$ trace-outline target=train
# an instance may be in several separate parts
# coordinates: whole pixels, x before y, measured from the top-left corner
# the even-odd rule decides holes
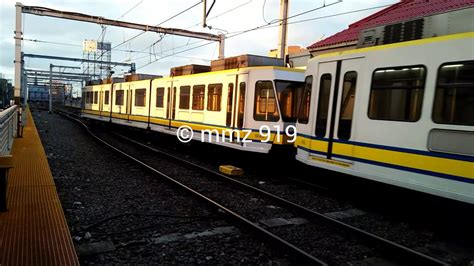
[[[89,86],[83,90],[84,107],[82,112],[83,116],[119,124],[132,126],[174,135],[183,126],[187,126],[193,133],[192,139],[207,141],[235,149],[263,153],[267,153],[276,145],[292,145],[285,133],[291,130],[290,126],[295,127],[299,97],[297,93],[302,91],[304,71],[280,66],[249,66],[243,67],[166,77]],[[267,131],[265,137],[262,131],[263,127]]]
[[[295,145],[297,149],[296,159],[308,165],[327,169],[466,202],[474,204],[474,32],[468,32],[352,50],[319,56],[309,61],[305,75],[305,87],[297,124],[298,136]]]
[[[469,203],[474,203],[474,48],[474,31],[368,47],[316,56],[309,61],[305,71],[278,66],[245,67],[219,71],[138,81],[89,86],[84,89],[83,117],[149,129],[174,135],[181,126],[186,125],[198,133],[193,139],[201,139],[205,130],[214,129],[221,132],[231,129],[232,133],[225,135],[230,141],[213,143],[245,151],[266,153],[281,145],[293,147],[292,157],[305,164]],[[231,134],[249,130],[250,142],[238,141]],[[269,132],[262,132],[262,126]]]

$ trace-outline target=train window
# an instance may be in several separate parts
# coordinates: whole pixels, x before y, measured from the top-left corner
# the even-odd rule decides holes
[[[205,85],[195,85],[194,87],[193,85],[193,89],[192,108],[194,110],[204,110],[205,89]]]
[[[279,106],[280,106],[281,115],[284,122],[296,122],[299,103],[299,99],[301,99],[301,94],[298,98],[298,93],[301,93],[301,89],[303,88],[304,84],[303,82],[287,81],[281,80],[275,80],[275,85],[277,93]]]
[[[371,119],[415,122],[420,118],[421,112],[423,93],[426,74],[426,68],[423,66],[409,66],[404,67],[376,69],[373,74],[372,80],[368,114]]]
[[[466,62],[461,62],[444,64],[439,68],[438,73],[433,112],[433,121],[437,123],[474,126],[474,61],[470,61]]]
[[[179,108],[182,109],[189,109],[190,101],[190,86],[181,86],[180,89],[180,99]]]
[[[104,104],[107,105],[109,104],[109,91],[105,91],[104,98]]]
[[[255,96],[254,113],[254,119],[257,121],[278,121],[279,117],[275,95],[272,82],[270,81],[257,81],[256,84]]]
[[[208,93],[207,110],[210,111],[220,111],[221,109],[222,88],[222,84],[209,84],[208,87]]]
[[[341,100],[338,130],[338,138],[342,140],[346,140],[350,139],[352,122],[354,106],[356,88],[357,76],[357,72],[351,71],[344,74],[343,84]]]
[[[124,103],[124,90],[117,90],[116,93],[115,101],[115,105],[122,106]]]
[[[135,92],[135,106],[140,107],[145,107],[146,105],[146,89],[136,89]]]
[[[239,106],[237,123],[237,127],[241,128],[243,127],[243,123],[245,107],[245,98],[246,84],[245,82],[241,82],[239,85]]]
[[[156,107],[161,108],[165,107],[164,106],[164,100],[165,88],[163,87],[158,87],[156,91]]]
[[[94,104],[97,104],[98,102],[98,91],[95,91],[94,94]]]
[[[324,137],[326,133],[327,122],[328,116],[329,101],[331,88],[331,82],[332,78],[331,74],[323,74],[320,79],[318,103],[317,111],[316,130],[315,132],[317,137]]]
[[[301,97],[301,103],[298,115],[298,122],[303,124],[307,124],[309,119],[310,104],[311,96],[312,84],[313,80],[313,76],[307,76],[305,79],[304,90]]]
[[[230,126],[231,125],[232,117],[232,113],[233,91],[234,85],[233,83],[229,83],[228,88],[227,106],[226,113],[226,126]]]

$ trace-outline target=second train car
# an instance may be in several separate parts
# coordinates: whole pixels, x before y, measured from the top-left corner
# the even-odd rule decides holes
[[[214,143],[236,149],[254,152],[268,153],[274,145],[293,145],[292,140],[296,140],[296,131],[288,127],[295,126],[300,96],[304,78],[304,70],[275,66],[256,66],[186,75],[127,82],[89,86],[83,90],[84,105],[83,116],[119,124],[149,129],[170,134],[176,134],[177,129],[184,125],[189,126],[194,132],[193,139],[210,141]],[[218,141],[215,136],[222,136]]]

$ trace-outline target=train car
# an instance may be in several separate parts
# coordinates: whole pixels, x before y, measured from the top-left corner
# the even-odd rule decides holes
[[[193,139],[206,141],[240,150],[263,153],[268,153],[273,145],[291,144],[296,138],[295,130],[288,130],[290,126],[295,127],[299,95],[302,91],[304,71],[278,66],[255,66],[194,74],[91,86],[86,87],[83,92],[84,105],[83,116],[119,124],[149,129],[170,134],[176,134],[177,129],[186,125],[194,131]]]
[[[297,125],[297,160],[309,165],[327,169],[474,204],[474,32],[468,32],[357,49],[317,56],[309,61],[305,76],[305,87]]]

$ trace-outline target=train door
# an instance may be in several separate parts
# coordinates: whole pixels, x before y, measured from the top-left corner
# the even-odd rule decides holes
[[[126,102],[126,107],[127,121],[130,121],[130,116],[132,108],[132,89],[130,84],[129,87],[127,91]]]
[[[333,95],[332,114],[333,119],[331,119],[328,153],[329,158],[333,156],[333,154],[337,154],[340,156],[336,160],[352,163],[351,157],[353,156],[353,145],[347,144],[353,134],[352,132],[354,127],[353,120],[353,113],[354,113],[357,94],[358,81],[363,79],[358,76],[363,74],[360,70],[363,62],[363,58],[356,58],[352,59],[346,59],[337,63],[339,64],[337,89],[335,95]]]
[[[168,127],[171,128],[172,124],[172,120],[176,119],[175,118],[176,112],[176,93],[177,91],[175,86],[173,86],[173,82],[175,81],[168,81],[167,84],[167,110],[167,116],[169,123]]]
[[[234,116],[235,112],[234,108],[235,104],[234,98],[235,100],[235,93],[236,91],[235,84],[238,84],[238,75],[235,75],[235,80],[230,82],[229,81],[227,93],[226,110],[226,127],[230,127],[233,128],[234,126]]]
[[[335,79],[336,75],[337,62],[334,61],[330,62],[324,62],[319,64],[317,68],[318,72],[317,75],[313,81],[316,85],[317,90],[315,90],[316,96],[316,104],[314,105],[316,108],[316,120],[312,123],[315,123],[314,132],[313,132],[316,137],[316,141],[311,141],[311,150],[315,152],[315,157],[326,157],[329,145],[328,141],[329,137],[329,127],[330,103],[331,95],[334,90]]]
[[[352,116],[354,109],[356,90],[357,77],[358,73],[356,69],[360,69],[361,59],[351,59],[347,60],[321,63],[318,67],[318,90],[315,134],[317,139],[324,139],[321,141],[312,142],[312,150],[320,151],[326,159],[333,159],[334,153],[342,154],[350,157],[352,154],[351,144],[344,147],[338,145],[350,139],[352,131]],[[338,160],[353,162],[347,159],[343,159],[339,155]]]
[[[235,93],[234,94],[234,103],[233,107],[234,119],[233,127],[240,129],[244,128],[244,123],[246,103],[246,96],[247,86],[248,74],[238,74],[240,75],[236,75],[236,83],[234,89]]]
[[[100,118],[102,116],[103,106],[103,95],[104,91],[102,86],[99,91],[99,114]]]

